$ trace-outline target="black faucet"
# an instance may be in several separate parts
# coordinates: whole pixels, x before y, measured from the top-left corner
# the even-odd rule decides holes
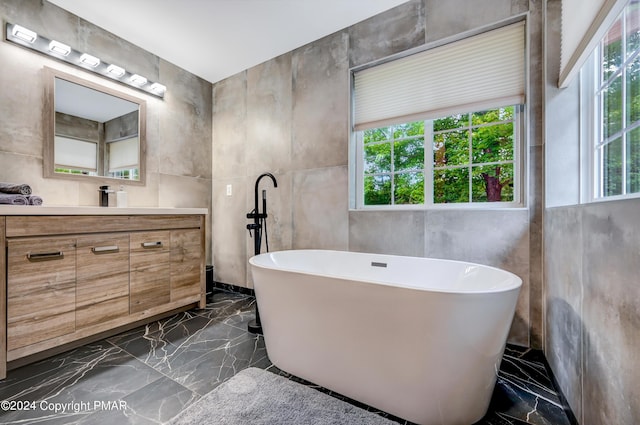
[[[258,193],[260,180],[264,177],[269,177],[273,182],[274,187],[277,188],[277,179],[270,173],[262,173],[257,179],[255,183],[254,194],[254,207],[253,211],[247,214],[247,218],[253,219],[253,223],[247,224],[250,235],[253,229],[254,247],[254,254],[256,255],[260,254],[262,238],[263,224],[264,223],[265,236],[266,234],[266,220],[267,216],[266,205],[266,190],[262,190],[262,214],[259,210],[258,199]],[[262,329],[257,302],[256,300],[255,314],[256,318],[248,323],[248,331],[255,334],[262,334]],[[268,253],[268,241],[266,241],[266,247]]]
[[[99,187],[100,197],[100,206],[103,207],[108,207],[109,205],[109,199],[108,194],[113,192],[113,190],[109,190],[109,186],[101,186]]]
[[[254,254],[256,255],[260,254],[262,234],[262,225],[261,221],[267,219],[266,204],[266,190],[262,190],[262,214],[259,210],[258,199],[258,192],[260,180],[264,177],[270,177],[273,182],[275,188],[277,188],[277,179],[270,173],[262,173],[257,179],[255,183],[254,194],[254,210],[247,214],[247,218],[252,218],[254,222],[247,225],[247,229],[251,232],[252,229],[254,232]]]

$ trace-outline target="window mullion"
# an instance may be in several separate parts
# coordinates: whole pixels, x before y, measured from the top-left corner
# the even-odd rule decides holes
[[[596,133],[596,145],[593,149],[594,155],[593,162],[595,171],[594,182],[596,185],[594,198],[604,197],[603,160],[604,124],[604,95],[603,90],[604,86],[602,82],[603,76],[602,65],[604,61],[604,43],[601,41],[598,53],[598,63],[599,65],[595,76],[597,83],[598,90],[596,110],[597,117],[595,121],[598,125]]]
[[[626,130],[627,126],[626,118],[627,114],[626,107],[626,93],[627,89],[626,85],[627,77],[627,67],[626,24],[626,12],[623,11],[622,18],[622,25],[621,42],[622,46],[621,51],[621,83],[621,124],[622,130],[621,141],[622,145],[621,154],[621,194],[627,194],[626,170],[627,166],[626,161],[626,138],[627,134]]]
[[[627,179],[626,144],[627,134],[628,136],[626,125],[626,66],[621,76],[622,80],[621,82],[622,92],[621,96],[622,98],[622,111],[621,115],[622,125],[622,133],[620,138],[622,143],[621,152],[621,194],[627,194]]]
[[[391,205],[395,205],[395,161],[394,157],[395,153],[395,130],[392,126],[392,134],[390,142],[391,146],[390,147],[391,156],[390,154],[390,168],[391,190]]]
[[[520,141],[525,140],[525,127],[523,124],[524,118],[526,118],[525,106],[520,106],[514,113],[514,164],[514,191],[514,195],[518,194],[513,198],[523,205],[529,204],[525,198],[530,192],[524,188],[528,180],[527,165],[530,151],[527,146],[515,141]]]
[[[468,187],[469,191],[468,198],[468,202],[471,203],[473,202],[473,183],[472,179],[473,169],[473,128],[472,121],[473,113],[468,113],[468,129],[467,127],[468,134]]]
[[[428,120],[424,122],[424,164],[423,168],[424,172],[424,201],[425,205],[433,205],[434,203],[433,195],[434,191],[434,173],[435,171],[433,161],[433,147],[434,141],[433,120]]]
[[[363,207],[365,203],[364,200],[364,182],[365,178],[364,163],[364,136],[363,132],[359,131],[356,134],[356,177],[355,175],[356,185],[355,192],[356,198],[355,203],[357,208]]]

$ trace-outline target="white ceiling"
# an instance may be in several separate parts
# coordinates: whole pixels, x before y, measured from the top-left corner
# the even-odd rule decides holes
[[[134,111],[138,110],[139,105],[118,97],[58,78],[55,78],[55,111],[103,123]]]
[[[83,1],[75,0],[48,0],[94,24],[210,82],[214,83],[279,55],[294,49],[403,3],[408,0],[102,0]]]

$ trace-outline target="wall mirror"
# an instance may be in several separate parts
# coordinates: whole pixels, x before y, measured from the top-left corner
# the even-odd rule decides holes
[[[46,90],[44,110],[45,139],[44,148],[44,177],[75,179],[91,179],[113,184],[121,183],[142,185],[145,181],[145,150],[146,104],[144,100],[114,89],[50,68],[45,68],[46,80]]]

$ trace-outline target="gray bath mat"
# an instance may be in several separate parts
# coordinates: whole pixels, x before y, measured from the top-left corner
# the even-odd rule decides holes
[[[174,425],[249,425],[256,424],[267,425],[280,424],[303,425],[307,424],[318,425],[345,425],[391,425],[395,423],[376,414],[364,410],[308,387],[272,373],[256,368],[249,368],[240,372],[189,407],[170,423]]]

